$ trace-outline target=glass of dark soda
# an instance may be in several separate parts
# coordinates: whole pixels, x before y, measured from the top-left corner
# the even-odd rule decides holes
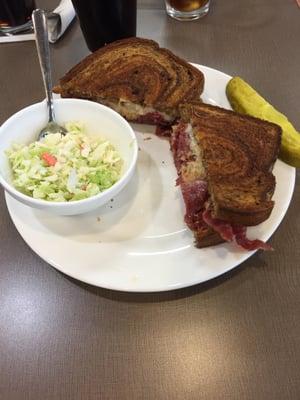
[[[136,36],[136,26],[137,0],[72,0],[73,5],[80,23],[81,29],[88,47],[92,52],[103,46],[116,40]]]

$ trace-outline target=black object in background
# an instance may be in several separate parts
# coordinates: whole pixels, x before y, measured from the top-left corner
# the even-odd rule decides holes
[[[0,0],[0,27],[9,26],[17,26],[25,23],[32,18],[31,17],[32,12],[35,8],[35,0]]]
[[[92,51],[94,51],[106,44],[119,39],[136,36],[136,20],[137,0],[72,0],[75,10],[80,22],[81,29],[88,47]]]

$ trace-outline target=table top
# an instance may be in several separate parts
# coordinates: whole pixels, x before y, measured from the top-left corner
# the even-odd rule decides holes
[[[1,399],[51,400],[130,399],[214,400],[219,399],[300,399],[300,290],[300,248],[298,241],[300,236],[299,187],[297,183],[293,200],[284,220],[269,242],[277,249],[271,253],[259,252],[230,273],[204,284],[178,291],[156,294],[127,294],[96,288],[68,278],[51,267],[30,250],[18,234],[8,214],[2,189],[0,193],[0,322],[0,387]],[[198,22],[182,23],[166,17],[163,1],[139,1],[138,18],[138,35],[156,40],[187,60],[212,67],[232,75],[240,75],[255,87],[300,128],[299,100],[300,86],[299,64],[300,11],[294,0],[218,0],[212,1],[210,14]],[[21,108],[44,98],[34,42],[0,44],[1,109],[0,123]],[[74,22],[60,41],[51,47],[55,81],[88,53],[78,23]],[[40,0],[39,4],[49,8],[53,2]]]

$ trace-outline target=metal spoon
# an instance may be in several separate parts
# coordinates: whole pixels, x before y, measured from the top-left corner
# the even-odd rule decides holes
[[[55,122],[52,89],[52,83],[50,61],[50,52],[48,38],[47,22],[44,10],[37,9],[33,11],[32,17],[36,40],[36,45],[41,69],[46,96],[49,115],[49,119],[48,123],[41,131],[38,136],[38,140],[40,140],[50,133],[60,133],[65,136],[67,130]]]

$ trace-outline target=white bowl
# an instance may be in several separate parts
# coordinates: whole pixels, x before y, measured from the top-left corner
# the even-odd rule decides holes
[[[70,202],[51,202],[33,198],[22,193],[15,189],[12,184],[12,174],[5,150],[9,149],[13,143],[28,144],[36,140],[39,132],[46,125],[48,116],[46,101],[38,103],[25,108],[10,117],[0,128],[0,182],[6,191],[16,199],[25,204],[32,207],[45,210],[58,215],[72,215],[84,213],[92,210],[104,204],[119,193],[129,181],[133,175],[137,159],[138,147],[134,131],[124,118],[114,111],[107,107],[90,101],[77,99],[56,99],[54,103],[56,119],[57,123],[62,125],[69,121],[79,121],[83,123],[86,129],[87,133],[98,134],[107,139],[115,146],[124,161],[123,169],[121,178],[112,187],[97,195],[86,199]]]

